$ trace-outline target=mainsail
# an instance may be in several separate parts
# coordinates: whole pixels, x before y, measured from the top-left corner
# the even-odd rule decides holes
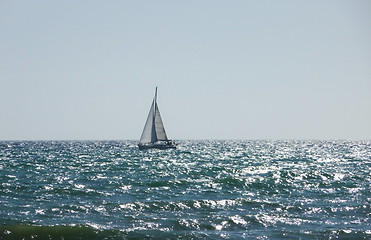
[[[140,144],[149,143],[153,143],[159,141],[168,141],[168,140],[164,127],[160,113],[157,103],[157,89],[156,87],[155,97],[152,103],[142,134],[140,140]]]

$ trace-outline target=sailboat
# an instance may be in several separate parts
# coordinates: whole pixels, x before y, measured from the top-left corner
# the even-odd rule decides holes
[[[157,149],[166,149],[177,148],[174,142],[168,139],[165,130],[163,123],[157,103],[157,88],[156,86],[155,95],[148,115],[141,137],[138,146],[140,150],[156,148]]]

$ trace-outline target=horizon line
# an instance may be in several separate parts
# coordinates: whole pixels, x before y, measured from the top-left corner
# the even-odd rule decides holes
[[[223,139],[219,138],[196,138],[194,139],[170,139],[168,140],[179,141],[371,141],[371,137],[370,139],[348,139],[342,138],[337,139],[333,138],[323,139],[317,138],[319,139],[307,138],[303,139],[285,138],[280,139],[276,138],[254,138],[250,139],[234,138],[227,138]],[[139,139],[5,139],[0,139],[0,142],[6,142],[37,141],[76,141],[74,142],[83,141],[134,141],[139,142]]]

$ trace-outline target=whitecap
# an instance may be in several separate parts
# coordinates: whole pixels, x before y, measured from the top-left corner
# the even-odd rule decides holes
[[[36,209],[35,212],[37,214],[44,215],[45,214],[45,210],[43,209]]]
[[[212,225],[215,229],[219,231],[223,229],[223,227],[225,227],[226,226],[228,222],[226,221],[224,221],[219,224],[212,224]]]
[[[243,226],[247,225],[247,223],[241,216],[236,215],[229,218],[236,224],[245,225]]]
[[[341,173],[335,173],[334,175],[334,179],[335,181],[339,181],[343,180],[343,179],[345,175]]]
[[[76,184],[74,185],[77,189],[81,189],[85,188],[85,185],[81,184]]]

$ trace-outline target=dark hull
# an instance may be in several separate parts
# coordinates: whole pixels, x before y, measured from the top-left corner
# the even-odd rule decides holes
[[[175,149],[176,147],[176,145],[174,144],[148,144],[142,145],[138,144],[138,146],[140,150],[155,149],[159,149],[163,150],[168,149]]]

